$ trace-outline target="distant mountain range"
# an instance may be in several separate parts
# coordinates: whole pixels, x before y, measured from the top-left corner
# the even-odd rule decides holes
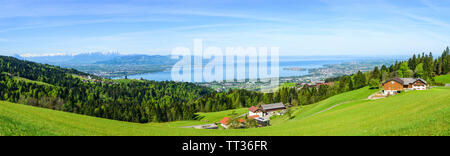
[[[32,56],[34,55],[13,55],[18,59],[30,61],[34,62],[59,66],[66,68],[73,68],[85,72],[99,76],[110,78],[122,76],[139,74],[155,72],[162,71],[169,69],[179,60],[177,59],[172,59],[171,56],[155,55],[144,55],[140,54],[124,55],[117,53],[106,53],[97,52],[93,53],[88,53],[73,55],[64,54],[56,55]]]
[[[178,60],[176,59],[172,59],[171,56],[151,55],[125,55],[127,56],[122,56],[111,59],[112,60],[102,61],[96,62],[95,64],[115,65],[121,64],[119,65],[125,65],[123,64],[130,65],[171,65],[175,64]]]
[[[106,53],[96,52],[94,53],[86,53],[74,55],[58,55],[38,56],[22,56],[17,54],[13,56],[15,57],[24,60],[31,61],[39,63],[43,63],[55,65],[79,64],[92,64],[100,61],[104,61],[113,59],[122,56],[121,54],[117,53]]]
[[[175,64],[178,60],[177,59],[173,59],[169,56],[157,55],[146,55],[138,54],[124,55],[117,53],[106,53],[97,52],[93,53],[86,53],[74,55],[59,55],[37,56],[22,56],[16,53],[13,57],[23,60],[31,61],[39,63],[43,63],[55,65],[63,65],[84,64],[93,64],[116,65],[171,65]]]

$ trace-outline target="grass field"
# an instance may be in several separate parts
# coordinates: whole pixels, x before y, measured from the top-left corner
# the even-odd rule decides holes
[[[294,111],[295,118],[290,120],[284,117],[275,119],[270,127],[247,129],[219,130],[201,130],[179,127],[193,125],[204,124],[206,119],[210,122],[216,122],[224,116],[231,114],[232,110],[212,113],[198,113],[203,119],[194,121],[183,121],[164,123],[156,123],[142,124],[117,121],[69,113],[5,102],[0,102],[0,135],[161,135],[165,136],[172,135],[186,135],[190,136],[197,135],[240,135],[258,136],[305,135],[446,135],[450,135],[450,88],[439,87],[424,91],[412,91],[382,99],[374,100],[367,100],[367,96],[376,91],[365,88],[335,96],[318,103],[299,108]],[[244,113],[248,110],[246,108],[234,110],[236,114]]]
[[[43,82],[39,81],[35,81],[20,77],[14,76],[14,79],[20,81],[22,81],[30,83],[35,83],[39,85],[49,86],[53,86],[54,87],[53,85]]]
[[[450,84],[450,74],[446,75],[443,75],[435,77],[435,81],[441,83],[446,84]]]
[[[43,82],[39,81],[35,81],[20,77],[16,76],[13,76],[14,81],[15,80],[22,81],[30,83],[35,83],[39,85],[52,86],[53,86],[53,85]],[[10,73],[4,72],[0,73],[3,74],[8,74]]]
[[[231,117],[242,115],[248,112],[248,108],[239,108],[241,109],[236,109],[224,111],[211,113],[197,113],[198,116],[199,114],[198,119],[201,121],[213,123],[211,122],[218,122],[223,118],[226,116]]]
[[[284,83],[279,87],[295,87],[296,85],[296,83]]]

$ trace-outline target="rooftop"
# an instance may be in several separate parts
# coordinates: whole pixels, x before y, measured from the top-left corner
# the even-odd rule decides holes
[[[251,119],[258,118],[260,116],[258,115],[251,115],[253,116],[249,116],[246,118]]]
[[[275,103],[273,104],[269,104],[261,105],[261,109],[266,110],[276,109],[285,108],[285,105],[282,103]]]
[[[249,109],[249,111],[253,112],[253,113],[257,111],[259,109],[257,107],[253,106],[252,105]]]
[[[396,81],[404,85],[408,85],[417,81],[418,80],[419,80],[425,83],[425,84],[428,83],[424,80],[420,78],[401,78],[395,77],[397,78],[392,78],[386,81],[385,83],[391,81]]]
[[[269,121],[269,120],[264,118],[258,117],[253,119],[258,120],[264,122]]]
[[[232,120],[228,117],[224,117],[221,121],[220,119],[220,123],[225,125],[230,124],[228,123]]]

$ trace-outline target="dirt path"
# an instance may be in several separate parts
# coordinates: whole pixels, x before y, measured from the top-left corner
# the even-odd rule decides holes
[[[372,100],[370,99],[376,100],[374,99],[379,99],[387,97],[387,96],[382,95],[380,92],[377,92],[373,94],[368,97],[367,99]]]
[[[324,110],[320,111],[306,117],[308,117],[313,116],[321,113],[332,109],[343,104],[349,103],[353,101],[347,101],[345,102],[339,103],[332,106]]]
[[[190,126],[183,126],[180,128],[194,128],[209,127],[215,125],[214,123],[211,123],[209,124],[196,125]],[[244,117],[249,113],[245,113],[239,116],[237,117],[239,118]]]
[[[320,111],[306,117],[310,117],[324,112],[332,109],[338,106],[349,103],[360,100],[365,100],[363,99],[356,99],[358,100],[354,100],[342,102],[334,105],[328,108],[321,111]]]
[[[188,126],[184,126],[181,128],[195,128],[208,127],[216,125],[213,123],[211,124],[206,124],[200,125]]]

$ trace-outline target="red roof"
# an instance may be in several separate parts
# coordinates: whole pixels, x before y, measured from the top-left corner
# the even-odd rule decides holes
[[[240,119],[239,120],[240,123],[242,123],[246,121],[242,118]]]
[[[220,123],[224,124],[225,125],[226,125],[232,120],[228,117],[224,117],[221,121],[220,119]]]
[[[251,119],[259,117],[259,115],[251,115],[253,116],[249,116],[246,118]]]
[[[254,112],[255,112],[259,109],[254,106],[251,106],[249,109],[249,111]]]

